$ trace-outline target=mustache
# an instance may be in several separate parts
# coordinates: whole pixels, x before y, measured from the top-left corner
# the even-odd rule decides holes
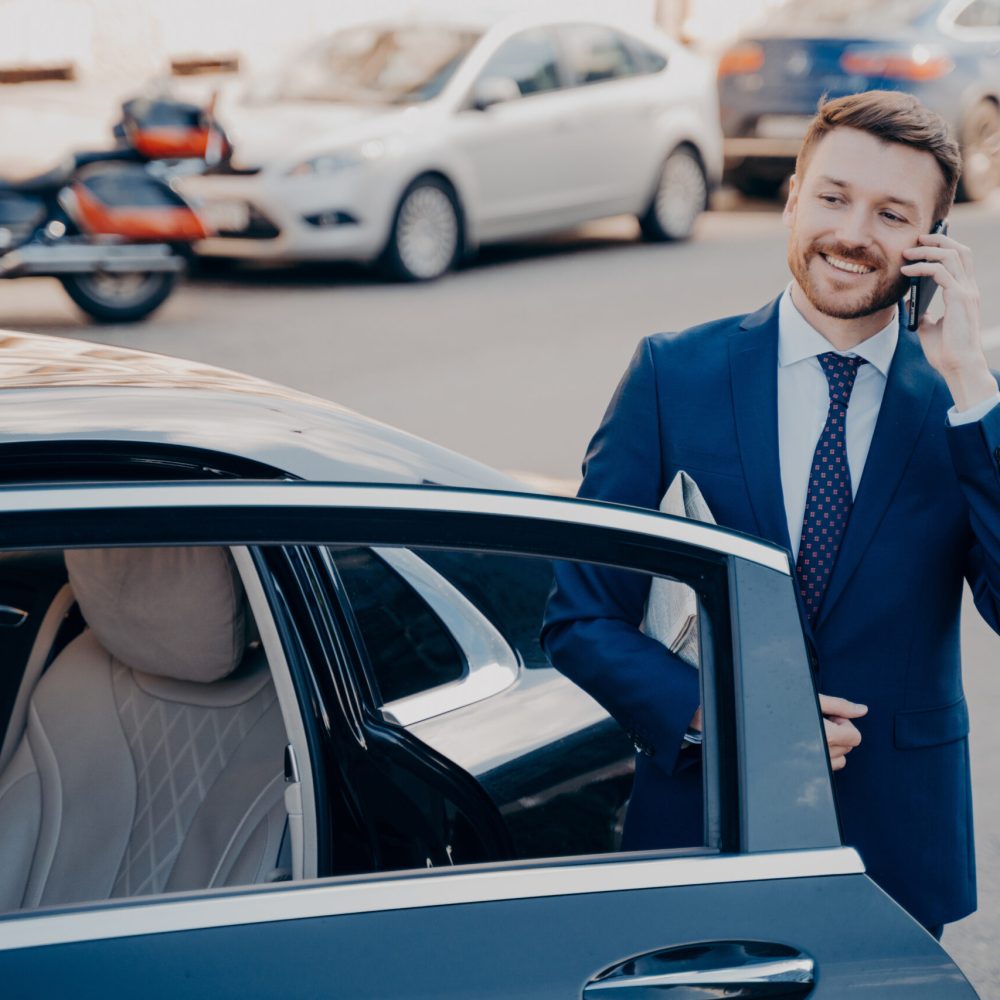
[[[872,252],[864,248],[847,246],[842,244],[831,244],[818,242],[811,243],[807,255],[820,254],[837,257],[857,264],[879,270],[885,268],[886,262],[882,255]]]

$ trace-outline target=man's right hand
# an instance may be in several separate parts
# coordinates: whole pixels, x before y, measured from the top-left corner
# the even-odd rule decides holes
[[[861,743],[861,735],[851,720],[864,716],[868,710],[867,706],[856,704],[842,698],[819,694],[820,709],[824,719],[824,726],[832,770],[840,770],[846,766],[846,755]]]

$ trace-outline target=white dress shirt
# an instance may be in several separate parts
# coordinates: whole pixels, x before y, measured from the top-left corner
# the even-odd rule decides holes
[[[829,408],[828,382],[817,355],[834,350],[829,341],[809,324],[794,305],[789,286],[780,299],[777,390],[780,472],[791,551],[797,559],[807,495],[810,469],[817,442],[825,424]],[[852,495],[856,496],[870,447],[886,384],[889,369],[898,339],[898,319],[895,311],[891,322],[875,335],[846,352],[836,352],[848,357],[862,357],[868,362],[859,368],[848,407],[845,434]],[[952,407],[948,412],[949,424],[956,425],[979,420],[1000,401],[1000,390],[997,395],[963,412]]]

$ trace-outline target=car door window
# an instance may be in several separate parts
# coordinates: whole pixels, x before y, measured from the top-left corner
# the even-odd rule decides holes
[[[640,68],[640,72],[652,74],[662,71],[666,66],[668,61],[665,55],[630,37],[628,43]]]
[[[476,779],[500,812],[512,841],[514,856],[525,859],[618,851],[633,785],[636,756],[672,758],[671,748],[654,746],[654,737],[635,726],[628,732],[574,682],[552,668],[540,642],[547,597],[552,589],[554,564],[548,560],[475,551],[417,550],[410,553],[460,584],[463,592],[453,591],[450,600],[470,599],[482,614],[478,628],[425,647],[428,608],[412,601],[399,587],[382,584],[390,568],[372,552],[359,559],[357,550],[330,548],[337,571],[348,566],[346,592],[363,598],[356,620],[376,676],[389,665],[396,673],[395,691],[410,691],[415,687],[408,670],[423,684],[432,673],[426,659],[440,653],[450,660],[461,641],[469,644],[468,659],[476,658],[475,645],[488,645],[500,631],[511,641],[519,668],[501,688],[474,686],[463,701],[405,724],[406,730]],[[699,789],[695,789],[684,829],[666,830],[663,846],[691,848],[706,844]],[[622,591],[649,587],[648,577],[614,572],[614,585]],[[700,749],[691,744],[692,783],[701,786]],[[697,599],[692,589],[672,583],[686,594],[687,614],[696,615]],[[677,636],[681,642],[694,631],[679,610]],[[379,613],[370,614],[368,595],[378,593]],[[389,650],[387,665],[375,665],[382,649]],[[598,567],[585,567],[583,572],[608,576]],[[694,663],[698,661],[697,647],[689,645]],[[453,858],[464,860],[456,847]]]
[[[566,53],[573,80],[576,85],[587,85],[636,75],[641,71],[636,59],[623,37],[616,31],[606,27],[593,25],[580,25],[564,28],[561,33],[561,40]]]
[[[955,19],[955,24],[960,27],[971,29],[993,29],[1000,28],[1000,0],[975,0],[963,9]]]
[[[556,90],[561,86],[559,70],[558,54],[553,36],[549,31],[534,29],[515,35],[502,44],[489,59],[481,71],[479,78],[500,77],[512,79],[516,82],[522,97]]]
[[[426,549],[420,553],[420,558],[463,594],[500,633],[515,652],[521,665],[528,670],[549,668],[549,662],[539,642],[543,612],[552,584],[552,566],[545,560],[533,560],[495,553],[458,552]]]
[[[404,577],[385,560],[392,554],[382,557],[369,548],[360,548],[332,550],[333,561],[345,588],[354,615],[363,634],[366,653],[382,703],[391,702],[461,678],[468,670],[468,658],[459,643],[430,605]]]
[[[657,560],[640,548],[621,553],[591,543],[586,533],[550,535],[547,525],[499,541],[489,532],[448,545],[403,503],[372,522],[324,516],[309,544],[280,545],[282,530],[264,517],[207,519],[205,537],[193,515],[187,533],[178,535],[178,517],[161,526],[175,545],[219,540],[252,548],[282,657],[289,665],[299,710],[310,719],[308,755],[323,816],[316,819],[320,874],[614,851],[622,844],[622,820],[637,798],[632,781],[684,762],[691,797],[662,819],[668,834],[640,847],[719,849],[735,836],[753,843],[784,843],[791,834],[786,814],[798,800],[755,812],[752,826],[727,835],[725,817],[733,809],[734,721],[739,709],[725,683],[732,656],[727,560],[682,549]],[[642,709],[664,695],[635,696],[641,684],[620,682],[615,672],[632,670],[634,656],[587,678],[593,661],[623,641],[660,647],[634,630],[642,619],[652,577],[666,572],[682,585],[670,604],[690,654],[686,665],[660,651],[654,657],[675,679],[684,676],[683,718],[667,723]],[[539,634],[552,576],[573,565],[586,593],[605,593],[597,619],[630,624],[633,631],[604,643],[588,640],[577,669],[555,671],[540,652]],[[446,710],[405,719],[388,711],[367,651],[380,643],[421,678],[444,663],[439,678],[464,672],[431,690],[464,694]],[[182,496],[299,496],[310,498],[283,530],[301,540],[320,493],[335,500],[343,495],[333,487],[180,484],[115,488],[109,496],[164,497],[174,511]],[[476,610],[479,633],[458,634],[443,604],[429,616],[423,601],[385,572],[388,552],[405,552],[440,574],[449,603],[465,602]],[[756,761],[775,777],[787,770],[785,739],[751,715],[741,722]],[[768,634],[765,661],[743,680],[743,697],[772,673],[775,650],[790,642],[790,657],[805,653],[792,599],[779,641]],[[14,546],[30,546],[31,532],[65,491],[91,504],[104,495],[100,487],[58,490],[31,493],[33,521],[18,530]],[[494,648],[499,635],[514,661],[496,656],[464,696],[472,645]],[[131,537],[148,538],[148,519],[125,518],[101,538],[129,546]],[[821,839],[832,798],[821,795],[822,808],[811,808],[796,839]],[[704,715],[702,748],[682,737],[700,701]],[[338,567],[338,559],[370,614],[359,620]],[[805,727],[816,726],[814,695],[808,673],[798,697],[807,697]],[[449,492],[424,489],[412,495],[420,503],[453,503]],[[486,497],[486,507],[520,506],[520,498]],[[783,568],[787,579],[787,556],[767,551],[760,558]],[[531,501],[560,515],[562,501]],[[818,764],[826,774],[820,731],[816,729]],[[390,616],[370,615],[378,601],[388,606]],[[180,635],[199,634],[187,623],[172,630]],[[742,605],[749,609],[764,591],[753,591]],[[393,526],[393,518],[404,518],[405,540]],[[756,645],[742,650],[745,662],[758,655]],[[596,613],[580,610],[583,627]],[[286,772],[296,775],[295,761],[285,761]],[[397,691],[408,690],[404,669]],[[148,605],[166,605],[151,592]]]

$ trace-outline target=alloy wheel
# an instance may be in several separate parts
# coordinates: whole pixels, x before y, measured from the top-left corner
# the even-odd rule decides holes
[[[963,128],[963,172],[961,180],[961,192],[965,199],[972,201],[981,200],[1000,187],[1000,107],[991,101],[983,101],[973,109]]]
[[[687,148],[678,148],[664,162],[651,204],[645,216],[640,221],[646,239],[675,241],[687,239],[692,233],[696,220],[707,205],[708,186],[704,171],[695,153]]]
[[[438,277],[450,268],[456,256],[459,242],[459,222],[454,200],[440,184],[425,183],[415,187],[405,197],[400,207],[396,224],[395,243],[399,261],[409,276],[419,280],[429,280]]]

